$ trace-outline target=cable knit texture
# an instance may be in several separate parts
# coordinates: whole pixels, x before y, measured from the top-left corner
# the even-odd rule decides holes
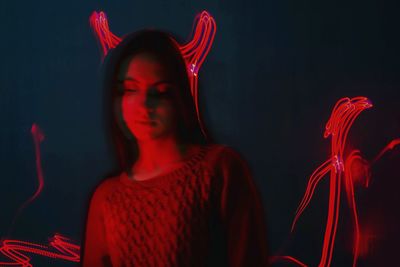
[[[91,201],[87,224],[83,260],[83,266],[88,267],[104,266],[167,267],[194,266],[267,266],[267,256],[265,234],[264,215],[260,197],[245,163],[237,153],[228,147],[221,145],[209,145],[203,147],[194,155],[185,161],[178,167],[165,174],[143,181],[132,180],[125,172],[119,176],[107,179],[98,186]]]

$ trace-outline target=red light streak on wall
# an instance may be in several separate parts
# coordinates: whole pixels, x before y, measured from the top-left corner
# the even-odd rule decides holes
[[[49,241],[50,244],[46,246],[29,242],[17,240],[11,240],[11,239],[2,241],[0,248],[0,253],[11,260],[6,262],[4,261],[0,261],[0,266],[16,266],[29,267],[33,266],[31,263],[31,258],[26,254],[34,254],[52,258],[57,259],[61,259],[74,262],[80,262],[80,247],[70,242],[70,239],[56,233]]]
[[[204,124],[200,116],[198,96],[198,72],[212,46],[216,32],[216,23],[214,19],[206,10],[197,15],[194,21],[194,27],[193,38],[185,44],[179,45],[182,55],[185,60],[190,80],[191,91],[194,101],[198,119],[203,134],[207,137]],[[122,39],[116,36],[110,31],[107,18],[105,12],[98,12],[94,11],[90,17],[90,24],[95,33],[103,50],[103,58],[107,54],[109,50],[115,47]]]
[[[376,156],[372,162],[373,163],[374,163],[380,159],[383,155],[389,151],[394,149],[396,146],[400,145],[400,138],[399,138],[392,140],[384,149],[380,151],[380,153]]]
[[[375,248],[377,242],[382,238],[380,231],[379,229],[377,232],[376,226],[375,226],[369,222],[367,222],[362,225],[360,229],[358,253],[359,257],[367,257],[368,254],[370,254],[374,253],[374,246]]]
[[[348,198],[348,203],[353,215],[353,220],[355,227],[355,238],[353,264],[354,267],[357,261],[358,249],[359,235],[357,211],[354,196],[354,186],[351,174],[346,168],[343,155],[346,144],[348,133],[353,123],[360,113],[366,109],[372,107],[371,101],[364,97],[356,97],[354,98],[342,98],[337,102],[327,123],[324,135],[325,138],[331,136],[331,157],[314,171],[309,180],[306,191],[300,204],[296,212],[292,227],[292,232],[301,215],[310,202],[317,184],[326,174],[330,173],[329,197],[328,212],[321,257],[319,266],[330,266],[332,258],[336,234],[339,215],[341,187],[343,178]],[[348,166],[357,159],[360,160],[359,152],[353,151],[347,161]]]
[[[290,262],[296,264],[301,267],[308,267],[307,265],[295,258],[291,256],[286,256],[286,255],[284,256],[274,256],[270,258],[270,263],[274,263],[280,261],[286,262]]]
[[[201,14],[196,17],[194,22],[195,28],[193,37],[191,41],[186,44],[181,46],[180,48],[184,58],[185,58],[190,78],[192,95],[195,103],[198,119],[204,136],[207,136],[204,124],[201,118],[199,109],[198,92],[198,72],[211,48],[213,43],[216,32],[216,23],[213,17],[209,16],[211,15],[204,10]]]
[[[43,171],[41,165],[40,144],[44,139],[45,137],[42,131],[37,124],[33,124],[31,130],[31,132],[33,139],[35,147],[36,166],[37,172],[38,183],[38,187],[36,191],[32,197],[28,200],[28,203],[32,202],[33,200],[37,198],[42,191],[44,184],[44,180]]]
[[[52,258],[68,260],[70,261],[79,262],[80,252],[79,254],[80,247],[70,242],[68,238],[58,234],[55,234],[50,240],[50,246],[46,246],[19,240],[7,239],[0,241],[0,254],[11,260],[7,262],[0,261],[0,266],[19,266],[28,267],[32,266],[30,257],[25,253],[31,253]],[[36,166],[38,182],[38,187],[34,194],[19,208],[15,215],[11,225],[11,229],[18,215],[24,208],[38,197],[42,191],[44,186],[44,177],[41,162],[40,144],[45,138],[44,134],[37,124],[32,124],[31,131],[35,147]],[[9,233],[10,235],[11,230],[10,228]]]
[[[368,188],[370,177],[371,177],[370,172],[369,163],[365,160],[362,157],[359,150],[353,150],[347,157],[345,164],[346,171],[344,173],[345,188],[346,192],[348,205],[350,209],[353,223],[354,227],[353,248],[353,266],[356,266],[358,255],[359,257],[360,239],[360,230],[357,209],[355,198],[354,189],[354,184],[361,185]],[[355,166],[358,169],[354,169]],[[365,181],[362,180],[365,179]]]
[[[384,149],[382,149],[371,163],[362,157],[360,150],[352,150],[347,157],[345,164],[346,171],[344,173],[346,194],[349,207],[352,212],[352,215],[354,227],[353,248],[353,266],[356,266],[357,258],[361,255],[366,255],[368,251],[368,245],[374,237],[374,233],[369,230],[371,229],[364,229],[363,233],[361,233],[360,229],[355,198],[354,189],[356,185],[368,188],[371,180],[371,166],[375,163],[387,152],[393,149],[400,144],[400,138],[392,140]]]
[[[21,205],[15,214],[10,227],[8,234],[10,234],[12,230],[14,224],[18,216],[24,208],[32,202],[39,196],[43,189],[44,184],[44,180],[43,171],[41,165],[40,147],[40,143],[44,140],[45,137],[42,131],[37,124],[34,123],[31,128],[31,133],[33,138],[35,149],[36,167],[38,183],[38,186],[35,192],[26,202]]]
[[[115,35],[110,31],[107,18],[105,13],[103,12],[98,12],[94,11],[91,15],[89,19],[90,24],[96,35],[97,36],[103,51],[103,56],[104,58],[110,49],[115,47],[121,40],[121,38],[120,38]]]

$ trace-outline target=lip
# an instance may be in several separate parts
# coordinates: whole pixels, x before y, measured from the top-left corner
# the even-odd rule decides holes
[[[154,125],[155,123],[155,121],[153,120],[137,120],[136,123],[144,125]]]

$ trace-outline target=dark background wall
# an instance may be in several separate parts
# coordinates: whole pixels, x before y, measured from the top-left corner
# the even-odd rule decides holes
[[[250,164],[265,204],[271,252],[293,255],[314,267],[318,263],[327,207],[328,182],[324,182],[319,186],[315,197],[293,236],[289,237],[290,225],[310,173],[329,156],[329,140],[323,139],[324,126],[336,101],[345,96],[367,96],[374,104],[374,108],[363,113],[352,128],[349,141],[352,146],[360,148],[368,159],[372,159],[391,139],[400,137],[400,101],[398,8],[383,1],[244,1],[187,1],[183,0],[119,1],[0,1],[1,58],[0,73],[0,163],[2,174],[0,181],[0,237],[47,243],[47,238],[56,233],[64,234],[79,243],[81,239],[89,194],[98,181],[114,166],[115,161],[108,151],[108,142],[104,133],[101,103],[100,76],[101,52],[87,21],[92,11],[103,10],[107,13],[112,31],[119,36],[146,27],[161,28],[172,32],[186,40],[190,35],[194,17],[204,9],[213,15],[217,23],[217,32],[213,47],[200,72],[201,107],[207,124],[218,142],[228,144],[240,151]],[[362,223],[367,224],[380,211],[372,250],[359,261],[366,266],[377,266],[384,261],[395,262],[388,254],[397,250],[398,222],[396,190],[400,184],[398,168],[399,152],[394,150],[373,167],[373,183],[369,189],[357,191]],[[47,136],[41,147],[45,182],[42,194],[19,215],[10,236],[6,236],[15,212],[25,200],[33,194],[37,186],[34,149],[30,130],[32,123],[37,123]],[[349,266],[348,233],[343,229],[338,235],[338,243],[333,266]],[[342,212],[342,224],[346,225],[349,214]],[[392,225],[390,234],[378,230]],[[71,263],[60,261],[56,266],[66,266]]]

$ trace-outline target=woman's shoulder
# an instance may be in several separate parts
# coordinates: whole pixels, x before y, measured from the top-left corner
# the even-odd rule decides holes
[[[217,144],[212,144],[208,145],[213,154],[214,154],[219,157],[237,157],[241,158],[242,157],[240,153],[234,148],[228,145],[219,143],[215,143]]]
[[[208,166],[207,168],[213,176],[218,188],[221,186],[227,188],[248,188],[253,187],[252,174],[248,163],[245,159],[240,152],[239,152],[234,148],[230,146],[222,144],[217,144],[212,147],[210,151],[211,155],[206,161]]]
[[[228,145],[224,144],[210,144],[212,145],[207,145],[208,149],[207,161],[211,164],[217,166],[221,165],[225,166],[234,165],[240,164],[238,165],[246,164],[244,159],[242,155],[234,148]]]
[[[118,185],[120,176],[118,175],[113,175],[115,176],[111,176],[107,177],[98,183],[94,190],[93,191],[92,198],[97,198],[97,199],[106,197],[109,193],[113,191],[116,185],[117,186]]]

